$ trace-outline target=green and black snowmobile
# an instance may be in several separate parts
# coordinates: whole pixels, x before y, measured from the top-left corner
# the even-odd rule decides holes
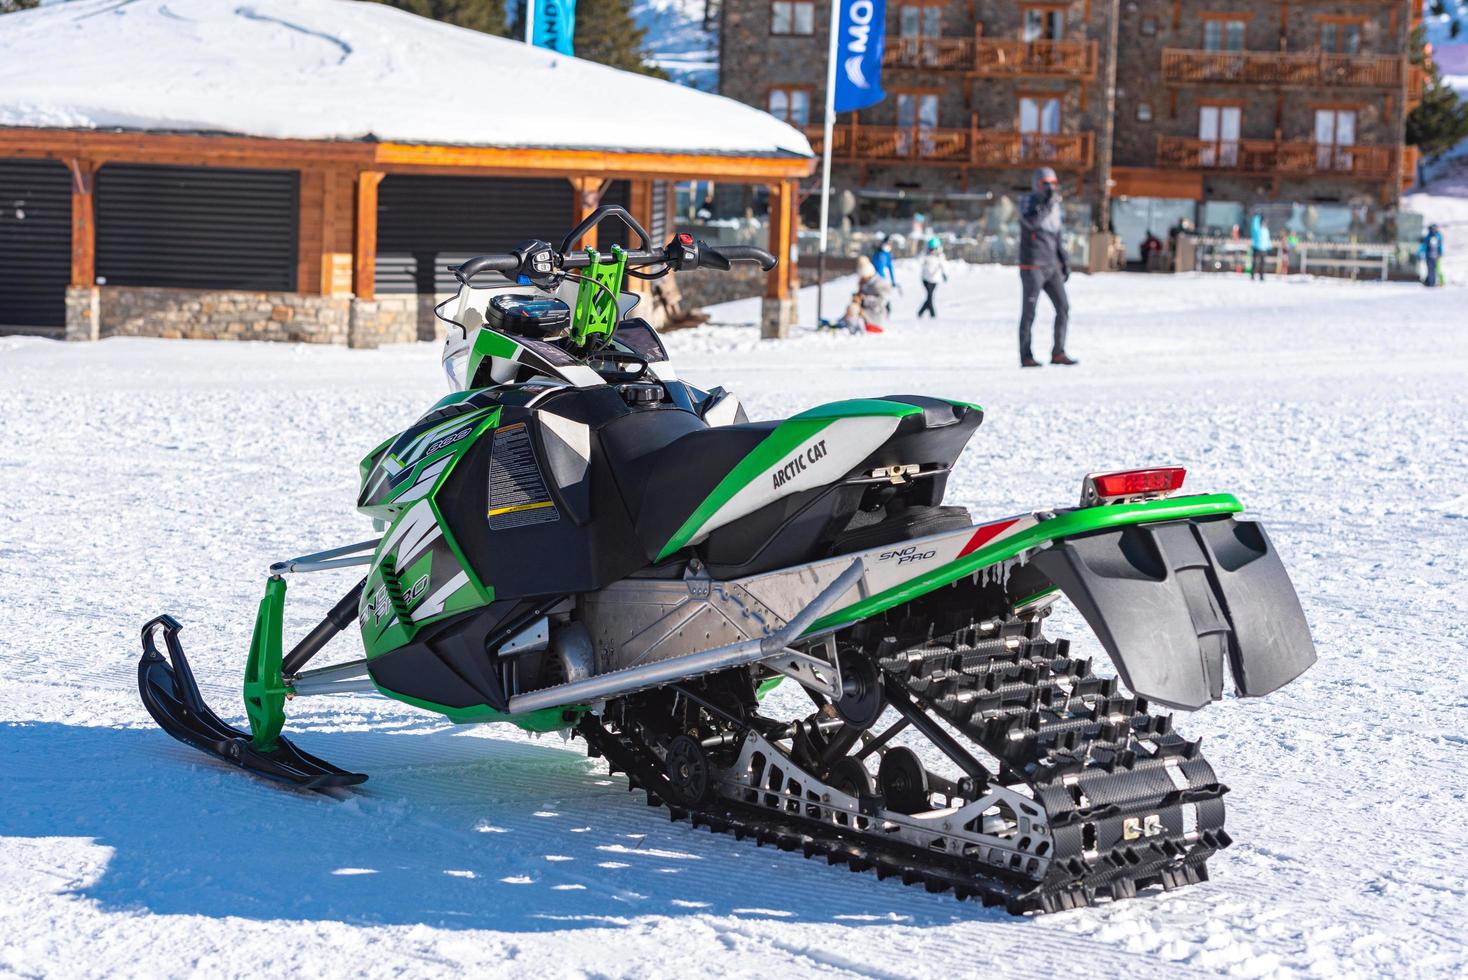
[[[602,207],[557,247],[538,240],[457,267],[460,292],[438,309],[449,330],[444,361],[455,390],[363,459],[358,509],[375,522],[379,537],[271,565],[246,663],[244,696],[249,732],[225,724],[203,702],[168,615],[144,625],[139,687],[149,712],[170,735],[245,769],[311,789],[350,786],[366,779],[308,754],[280,735],[288,698],[370,690],[461,722],[507,722],[535,732],[569,730],[677,819],[1018,911],[1061,909],[1204,880],[1208,858],[1225,846],[1223,787],[1202,755],[1149,702],[1195,710],[1223,697],[1226,664],[1239,696],[1268,695],[1315,662],[1312,640],[1292,585],[1263,528],[1231,494],[1179,495],[1181,468],[1153,468],[1086,475],[1079,503],[974,524],[964,509],[942,504],[950,470],[984,416],[979,405],[918,394],[826,403],[786,419],[750,422],[733,394],[679,380],[654,329],[634,317],[625,278],[776,260],[756,247],[711,247],[682,233],[660,248],[622,208]],[[361,566],[367,572],[308,635],[287,652],[281,634],[287,575]],[[1101,676],[1040,629],[1054,602],[1064,595],[1091,625],[1120,677]],[[366,656],[334,666],[305,669],[329,638],[356,623]],[[809,695],[809,712],[781,719],[762,712],[766,691],[787,678]],[[612,217],[638,238],[637,248],[575,249],[585,232]]]

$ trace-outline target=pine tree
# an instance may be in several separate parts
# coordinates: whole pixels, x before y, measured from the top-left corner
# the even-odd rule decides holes
[[[612,67],[666,79],[666,72],[642,59],[646,31],[637,25],[632,16],[632,0],[577,0],[575,19],[574,48],[577,57],[601,63]]]
[[[40,0],[0,0],[0,14],[10,13],[33,8],[39,5]]]
[[[1468,138],[1468,105],[1461,101],[1453,88],[1443,82],[1440,71],[1435,63],[1426,64],[1423,32],[1420,27],[1411,38],[1411,63],[1427,70],[1428,78],[1421,103],[1406,118],[1406,143],[1418,147],[1428,158],[1442,153]]]
[[[508,32],[504,0],[375,0],[417,15],[498,36],[506,36]]]

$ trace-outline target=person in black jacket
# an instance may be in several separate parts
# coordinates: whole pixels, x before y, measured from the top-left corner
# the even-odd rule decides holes
[[[1019,331],[1021,367],[1037,367],[1041,364],[1033,357],[1031,348],[1032,330],[1039,296],[1042,291],[1049,297],[1055,310],[1051,363],[1065,365],[1079,363],[1065,353],[1069,306],[1064,284],[1069,278],[1069,260],[1062,241],[1063,227],[1057,178],[1053,168],[1043,167],[1035,171],[1032,182],[1033,192],[1023,199],[1020,210],[1019,266],[1023,290],[1023,303]]]

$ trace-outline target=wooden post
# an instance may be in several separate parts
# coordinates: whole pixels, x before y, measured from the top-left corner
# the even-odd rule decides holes
[[[578,224],[594,212],[601,202],[603,196],[612,181],[593,176],[568,178],[573,187],[573,226]],[[581,248],[595,248],[597,244],[597,232],[594,228],[574,247]]]
[[[353,279],[353,290],[356,297],[362,300],[375,300],[375,256],[377,245],[378,187],[386,174],[379,171],[362,171],[357,174],[355,204],[355,221]]]
[[[768,249],[777,260],[777,266],[766,275],[766,285],[761,313],[761,338],[777,339],[786,337],[796,317],[795,302],[791,295],[791,270],[785,267],[792,263],[793,219],[796,189],[789,180],[769,185],[769,242]]]
[[[95,285],[95,250],[94,185],[98,163],[93,160],[73,158],[67,161],[72,176],[71,199],[71,263],[70,286],[91,288]]]

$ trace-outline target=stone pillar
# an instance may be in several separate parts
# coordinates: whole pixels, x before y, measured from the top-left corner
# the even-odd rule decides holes
[[[382,343],[382,330],[379,321],[379,303],[373,300],[353,299],[350,304],[347,337],[347,347],[373,349]]]
[[[783,339],[789,336],[790,329],[795,323],[797,317],[796,300],[789,296],[782,298],[763,297],[761,308],[761,339]]]
[[[94,286],[69,286],[66,291],[65,302],[65,323],[64,340],[69,341],[95,341],[100,339],[100,289]]]

